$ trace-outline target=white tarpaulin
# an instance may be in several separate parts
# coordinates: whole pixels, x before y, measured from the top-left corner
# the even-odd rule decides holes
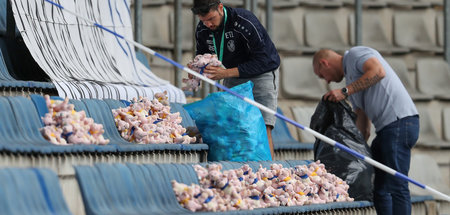
[[[136,58],[135,47],[131,44],[101,29],[55,7],[43,0],[11,0],[15,21],[24,41],[33,57],[40,66],[49,76],[57,88],[60,97],[79,98],[103,98],[124,99],[128,100],[134,97],[143,96],[153,98],[153,94],[167,90],[170,101],[185,103],[185,97],[183,92],[166,81],[157,77]],[[130,0],[54,0],[65,8],[81,15],[86,18],[106,27],[129,39],[133,38],[130,7]]]

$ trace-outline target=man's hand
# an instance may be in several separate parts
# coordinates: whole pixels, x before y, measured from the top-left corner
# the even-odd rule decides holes
[[[225,69],[221,67],[209,66],[207,66],[204,70],[204,72],[205,76],[213,80],[218,80],[226,78],[235,77],[239,77],[239,73],[237,67],[229,69]]]
[[[343,94],[341,89],[337,89],[330,91],[323,96],[324,100],[332,101],[333,102],[337,102],[341,101],[345,99],[345,95]]]

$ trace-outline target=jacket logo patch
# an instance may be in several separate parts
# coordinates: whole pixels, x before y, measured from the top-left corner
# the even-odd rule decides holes
[[[225,33],[225,38],[227,39],[234,38],[234,35],[232,31],[229,31]]]
[[[234,40],[229,40],[227,43],[227,47],[229,51],[230,52],[234,52],[235,50],[235,45]]]

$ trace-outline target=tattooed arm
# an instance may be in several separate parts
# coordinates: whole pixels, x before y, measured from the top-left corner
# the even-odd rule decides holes
[[[348,90],[348,94],[350,95],[355,93],[366,89],[374,85],[379,82],[379,81],[385,77],[385,73],[384,69],[378,59],[374,57],[370,58],[364,63],[363,68],[364,74],[357,80],[352,83],[348,86],[347,85]]]
[[[364,64],[363,67],[364,74],[357,80],[347,86],[348,90],[348,96],[355,93],[366,89],[374,85],[378,82],[385,77],[385,72],[383,67],[376,57],[369,58]],[[329,100],[334,102],[338,102],[346,98],[344,94],[342,93],[341,89],[336,89],[330,91],[324,95],[324,100]]]

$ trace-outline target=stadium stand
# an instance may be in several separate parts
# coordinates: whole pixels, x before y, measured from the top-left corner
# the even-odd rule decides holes
[[[402,54],[409,52],[409,48],[394,46],[393,43],[392,32],[393,28],[392,23],[392,9],[382,8],[380,9],[373,9],[364,11],[362,15],[362,44],[367,46],[374,47],[381,53],[394,54]],[[351,44],[355,45],[355,19],[354,14],[350,14],[349,19],[350,34],[350,38]]]
[[[442,13],[437,12],[436,17],[437,36],[437,42],[438,46],[443,47],[444,45],[444,17]]]
[[[5,39],[0,37],[0,87],[6,88],[6,90],[13,88],[21,88],[26,90],[30,92],[37,91],[41,92],[45,90],[53,89],[55,88],[53,84],[48,82],[31,81],[27,81],[17,80],[11,76],[10,72],[13,67],[9,60],[9,56],[3,53],[7,53],[6,43]]]
[[[426,107],[420,106],[416,106],[419,112],[420,120],[420,125],[419,138],[416,145],[417,147],[432,148],[449,148],[450,146],[450,142],[445,142],[441,139],[432,123],[431,118],[429,111],[431,111]]]
[[[438,59],[425,58],[417,59],[417,87],[419,91],[425,94],[432,95],[437,99],[442,100],[449,100],[450,96],[448,93],[450,90],[450,85],[447,83],[450,83],[450,69],[449,65],[446,61]]]
[[[206,165],[207,144],[177,145],[171,144],[147,145],[138,145],[125,141],[118,133],[111,114],[111,109],[128,106],[130,102],[110,99],[92,99],[70,100],[77,110],[83,110],[98,123],[103,124],[106,136],[112,140],[111,144],[105,146],[83,145],[62,146],[52,145],[40,135],[39,128],[43,126],[41,118],[48,111],[42,96],[35,93],[49,92],[56,96],[55,87],[51,82],[32,81],[21,78],[24,74],[15,70],[12,62],[18,60],[18,55],[12,54],[5,38],[7,21],[6,0],[0,0],[0,95],[0,138],[0,167],[35,167],[31,169],[5,168],[0,170],[0,213],[11,214],[96,214],[145,214],[190,213],[179,205],[171,191],[170,180],[175,179],[185,183],[198,183],[191,164]],[[441,55],[444,45],[444,20],[442,12],[443,0],[363,0],[363,44],[380,50],[397,73],[415,102],[419,103],[421,128],[419,141],[413,152],[410,174],[412,178],[450,195],[448,176],[450,139],[450,109],[448,105],[449,96],[450,68]],[[307,126],[315,104],[327,90],[341,88],[343,83],[327,85],[319,81],[312,71],[311,53],[321,48],[331,48],[341,52],[355,44],[354,30],[353,0],[272,0],[274,8],[272,38],[282,56],[280,90],[280,102],[286,115]],[[164,55],[173,58],[174,36],[174,0],[143,0],[143,43]],[[272,133],[275,151],[275,162],[288,166],[307,163],[314,158],[312,151],[314,139],[278,118]],[[376,214],[371,202],[356,202],[295,207],[268,208],[251,211],[229,212],[235,214]],[[429,196],[412,196],[413,214],[450,214],[450,203],[437,200]],[[171,65],[155,57],[148,58],[143,52],[136,52],[137,59],[158,76],[173,83],[176,77]],[[192,58],[193,20],[189,10],[193,0],[183,0],[183,55]],[[185,127],[195,127],[195,123],[179,103],[171,103],[172,112],[179,111]],[[225,5],[244,7],[244,0],[224,0]],[[221,162],[225,169],[240,167],[243,163]],[[412,195],[422,195],[428,194],[411,185]],[[248,162],[254,169],[261,164],[266,167],[272,162]],[[266,17],[263,10],[258,10],[258,17]],[[264,8],[265,0],[259,0],[259,6]],[[16,28],[13,36],[21,36]],[[18,94],[31,97],[11,97]],[[441,114],[438,122],[436,118],[437,112]],[[442,125],[442,134],[436,124]],[[371,138],[376,136],[372,127]],[[284,113],[278,107],[278,113]]]
[[[339,7],[343,6],[343,1],[341,0],[301,0],[300,3],[300,4],[308,6],[319,7]]]
[[[179,182],[187,184],[198,183],[197,177],[195,172],[190,164],[122,164],[97,164],[93,166],[76,166],[76,176],[79,183],[85,206],[87,215],[96,214],[123,214],[126,210],[126,213],[139,214],[146,214],[150,212],[156,214],[191,214],[193,213],[181,207],[178,203],[173,192],[170,181],[175,180]],[[213,213],[203,212],[200,214],[284,214],[288,213],[303,214],[371,214],[375,213],[372,203],[365,201],[358,201],[354,202],[347,202],[285,207],[265,208],[256,209],[251,211],[244,211],[217,212]],[[309,163],[309,161],[294,161],[248,162],[250,168],[257,169],[261,164],[263,168],[268,168],[271,163],[281,163],[285,167],[292,167]],[[433,199],[429,196],[412,197],[413,207],[413,213],[422,214],[425,209],[425,202]],[[223,170],[237,168],[245,163],[229,162],[218,162],[223,165]],[[200,165],[204,166],[208,163],[201,163]]]
[[[417,180],[422,182],[432,187],[445,193],[450,193],[450,188],[444,184],[443,179],[441,174],[437,163],[431,156],[422,154],[413,154],[411,160],[411,164],[414,168],[410,168],[410,173],[411,177],[413,177]],[[411,195],[427,195],[424,191],[414,186],[410,185]],[[438,195],[434,197],[439,199]]]
[[[144,53],[141,52],[143,51],[136,51],[136,58],[149,69],[151,69],[149,63],[148,59],[147,58]]]
[[[194,31],[196,26],[194,23],[194,17],[191,11],[183,8],[181,17],[182,23],[181,22],[182,30],[182,49],[188,51],[192,50],[194,37]],[[175,44],[175,13],[170,13],[169,15],[169,19],[170,29],[169,27],[170,35],[170,39],[171,43]],[[190,3],[191,4],[187,5],[189,8],[192,7],[192,1],[185,1]]]
[[[386,0],[362,0],[362,5],[366,7],[383,7],[387,6]],[[351,2],[354,3],[354,1]]]
[[[159,213],[164,214],[191,214],[191,212],[181,207],[178,203],[173,192],[171,192],[171,186],[170,181],[173,180],[187,184],[198,183],[195,171],[189,164],[147,164],[143,165],[129,164],[97,164],[94,166],[75,166],[76,173],[80,186],[86,210],[86,214],[120,214],[124,211],[135,214],[143,214],[142,211]],[[312,214],[326,210],[331,212],[336,211],[351,211],[358,210],[360,215],[367,211],[373,210],[371,202],[362,201],[360,202],[332,203],[320,205],[313,205],[294,207],[284,207],[256,209],[252,211],[244,211],[218,212],[213,214],[267,214],[297,213]],[[237,168],[236,164],[229,162],[223,162],[224,169]],[[308,163],[300,161],[291,163],[285,162],[283,166],[288,167]],[[251,163],[251,168],[258,167],[260,163],[265,167],[269,166],[271,162],[262,162],[258,163]],[[128,186],[121,186],[126,183]],[[114,189],[119,186],[120,188]]]
[[[386,0],[386,1],[388,4],[389,5],[397,7],[407,7],[418,8],[429,7],[431,6],[431,2],[428,0]]]
[[[436,39],[436,21],[435,19],[436,15],[434,10],[430,9],[424,9],[422,10],[416,10],[396,11],[394,18],[394,43],[398,46],[402,47],[406,47],[416,51],[421,51],[442,52],[442,48],[437,46]]]
[[[16,28],[12,28],[7,26],[8,22],[8,18],[7,1],[0,1],[0,65],[0,87],[3,88],[3,95],[9,91],[9,95],[13,95],[12,91],[17,91],[18,87],[22,90],[22,94],[33,92],[51,91],[55,88],[52,83],[36,81],[28,81],[18,80],[10,74],[18,75],[13,73],[13,67],[8,50],[8,41],[10,44],[9,46],[13,46],[7,37],[12,36],[8,34],[9,31],[15,30],[15,34],[11,35],[15,36],[19,35]],[[17,47],[14,48],[17,49]]]
[[[65,201],[59,184],[57,175],[49,169],[27,168],[28,169],[16,168],[4,168],[0,170],[0,188],[1,192],[0,197],[0,205],[3,214],[56,214],[67,215],[72,214],[69,209]]]
[[[308,57],[283,57],[281,61],[280,88],[283,97],[288,98],[295,98],[315,100],[320,100],[322,96],[326,93],[326,89],[325,82],[317,78],[313,71],[313,67],[311,62],[312,58]]]
[[[306,46],[304,42],[304,29],[303,22],[298,20],[303,20],[304,10],[300,8],[293,8],[288,7],[275,10],[273,16],[273,22],[278,24],[274,26],[273,34],[272,38],[274,43],[279,51],[283,51],[291,53],[312,53],[316,49]]]
[[[181,123],[184,128],[192,127],[196,127],[196,125],[194,121],[190,116],[188,112],[183,108],[183,104],[177,103],[171,103],[170,105],[171,107],[171,111],[172,113],[179,112],[181,117],[182,117],[183,121]]]
[[[7,28],[7,2],[5,1],[0,1],[0,32],[0,36],[4,36],[6,34]]]
[[[276,0],[278,1],[273,1],[272,4],[273,8],[277,9],[288,8],[294,8],[298,6],[302,1],[303,0]],[[264,1],[258,1],[258,2],[261,7],[265,7],[266,6],[266,2]]]
[[[443,136],[445,141],[450,142],[450,108],[448,107],[444,108],[443,107],[442,114],[442,124]]]
[[[150,6],[154,5],[158,6],[163,5],[167,3],[167,0],[143,0],[143,6]]]
[[[85,99],[81,100],[86,104],[88,111],[95,122],[103,124],[105,131],[104,136],[112,141],[110,144],[116,145],[119,152],[132,152],[155,151],[160,151],[162,154],[165,150],[178,152],[183,151],[190,152],[188,151],[201,152],[207,150],[207,146],[204,144],[190,144],[186,145],[180,144],[135,144],[125,141],[119,134],[115,125],[111,111],[109,107],[105,102],[101,100],[91,99]],[[175,156],[179,155],[175,153]]]
[[[292,111],[294,115],[295,120],[303,125],[308,126],[310,125],[312,115],[314,114],[315,108],[309,107],[292,107]],[[314,136],[304,131],[300,130],[299,133],[299,138],[302,142],[313,143],[314,143],[316,139],[315,138]]]
[[[169,48],[173,48],[173,44],[170,40],[171,36],[170,35],[170,28],[169,19],[170,7],[162,3],[160,5],[156,4],[149,5],[143,8],[142,20],[145,20],[145,25],[142,26],[143,35],[147,35],[143,39],[143,44],[148,46],[167,49]]]
[[[66,164],[59,158],[70,159],[75,163],[84,163],[87,156],[96,156],[91,162],[121,159],[142,163],[151,162],[198,162],[203,161],[206,156],[207,145],[203,144],[182,145],[180,144],[164,144],[142,145],[134,144],[126,141],[119,136],[113,120],[110,107],[103,101],[99,100],[85,100],[83,101],[71,100],[71,103],[77,104],[77,110],[85,110],[88,116],[92,117],[98,123],[103,124],[105,131],[105,136],[111,140],[110,144],[104,146],[90,145],[73,145],[63,146],[53,145],[43,138],[39,131],[43,125],[40,119],[48,110],[46,110],[45,102],[41,95],[32,95],[31,100],[24,97],[0,97],[0,107],[3,111],[1,112],[3,120],[0,127],[2,141],[1,150],[11,153],[11,157],[19,157],[23,161],[25,166],[34,162],[39,162],[41,166],[50,167],[58,167],[56,169],[65,169],[61,167]],[[19,153],[35,153],[37,157],[29,157]]]
[[[385,58],[386,60],[396,73],[400,79],[410,95],[414,101],[429,101],[433,99],[433,97],[434,96],[425,94],[418,92],[418,91],[414,85],[414,82],[410,79],[410,75],[407,67],[405,61],[399,58],[387,57],[389,58]]]
[[[438,0],[428,0],[431,4],[431,5],[436,7],[443,6],[444,5],[444,1]]]
[[[318,49],[321,48],[333,47],[336,50],[340,51],[345,50],[349,48],[348,18],[348,11],[344,9],[340,8],[336,9],[330,9],[326,9],[316,10],[310,10],[306,13],[304,18],[305,26],[305,42],[307,46],[313,47]]]
[[[293,138],[287,127],[286,122],[278,118],[277,118],[275,127],[272,131],[272,135],[274,148],[275,156],[274,160],[309,160],[313,159],[313,143],[304,141],[300,142]],[[282,110],[279,107],[277,110],[278,113],[283,114]]]

